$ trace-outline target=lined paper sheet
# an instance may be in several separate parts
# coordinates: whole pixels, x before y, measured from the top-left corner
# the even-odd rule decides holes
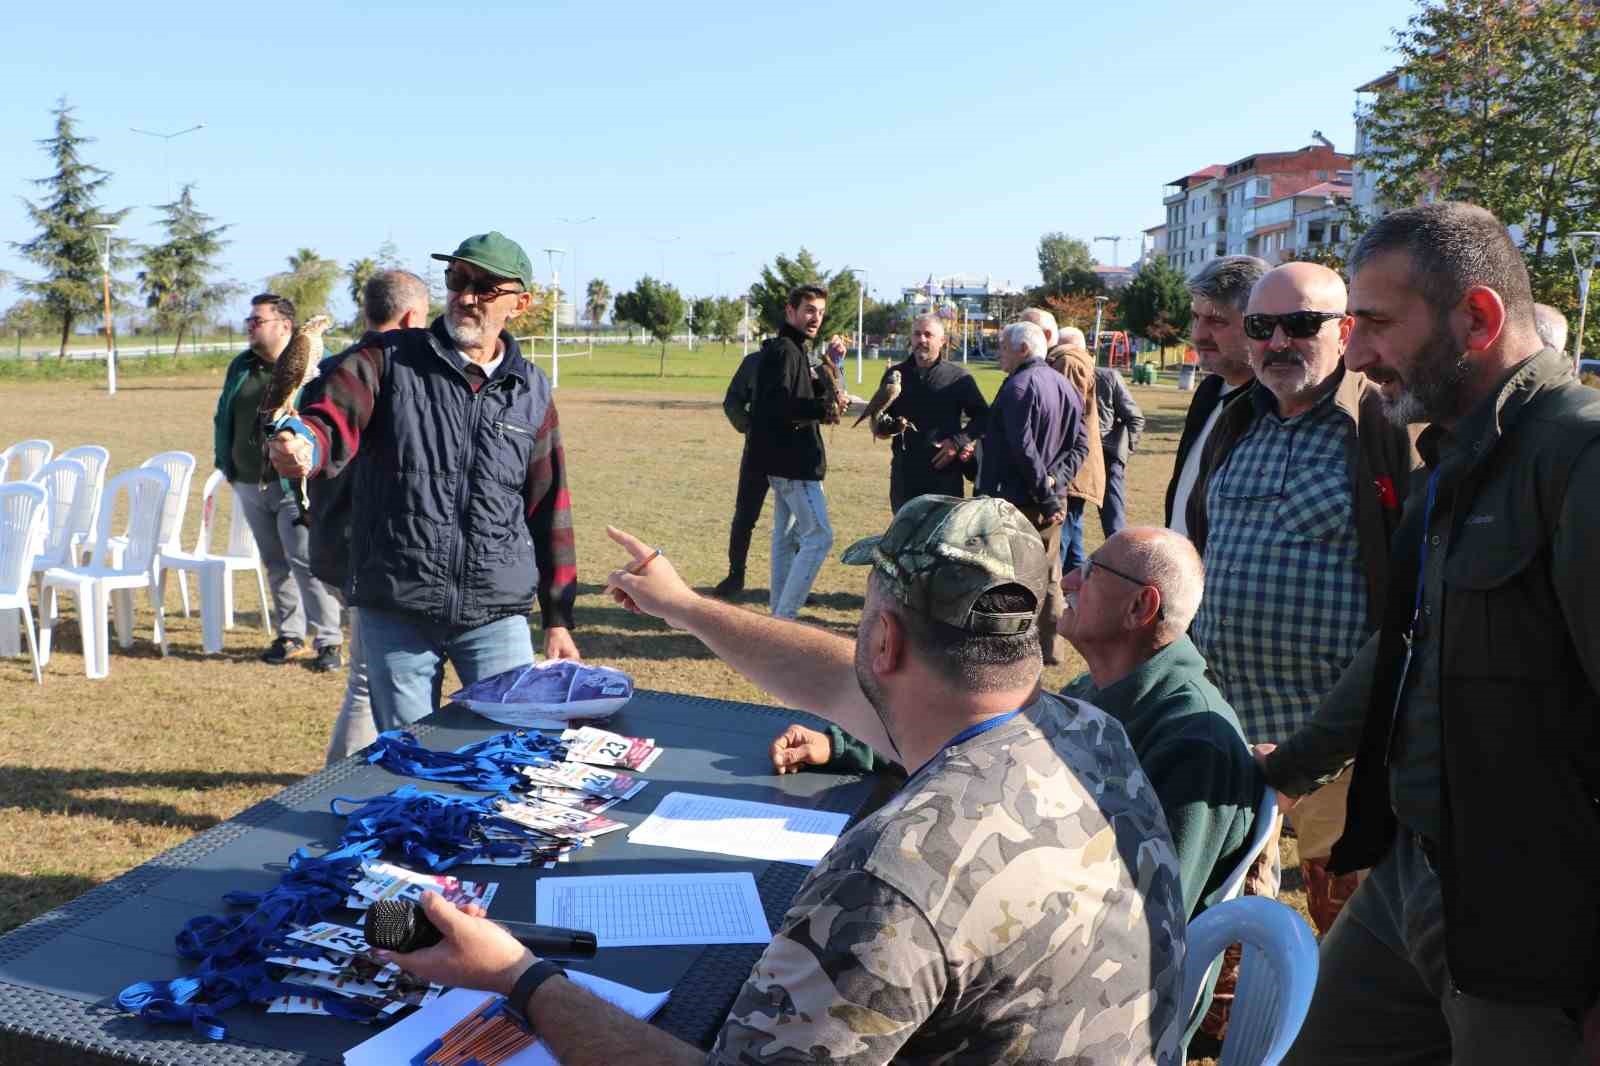
[[[633,844],[661,846],[814,866],[838,838],[849,818],[844,814],[678,792],[668,794],[642,824],[630,833],[628,839]]]
[[[664,945],[692,945],[770,942],[771,934],[752,874],[745,870],[731,873],[546,877],[537,882],[536,921],[541,924],[593,931],[601,948]]]

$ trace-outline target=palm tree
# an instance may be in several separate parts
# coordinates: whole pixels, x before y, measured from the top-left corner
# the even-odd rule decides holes
[[[611,291],[606,282],[598,278],[590,280],[587,286],[587,295],[585,315],[589,320],[592,328],[598,326],[605,313],[611,298]]]
[[[356,310],[356,322],[359,329],[363,311],[365,288],[369,280],[379,272],[381,268],[375,260],[369,257],[364,257],[350,262],[345,266],[349,284],[349,293]]]

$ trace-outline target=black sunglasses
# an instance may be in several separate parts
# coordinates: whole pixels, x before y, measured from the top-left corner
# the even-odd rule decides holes
[[[522,290],[515,288],[501,288],[498,279],[484,277],[474,280],[463,272],[447,269],[445,273],[445,285],[448,291],[457,293],[469,291],[481,301],[493,300],[501,296],[515,294]]]
[[[1281,327],[1287,337],[1295,339],[1306,339],[1316,335],[1327,321],[1341,319],[1347,316],[1343,313],[1302,310],[1279,315],[1261,314],[1247,314],[1243,320],[1243,330],[1248,338],[1261,341],[1270,340],[1276,328]]]

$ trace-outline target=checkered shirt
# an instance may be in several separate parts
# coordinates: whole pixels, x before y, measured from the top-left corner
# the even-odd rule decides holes
[[[1352,494],[1343,441],[1355,429],[1329,396],[1308,411],[1286,421],[1276,415],[1271,394],[1259,389],[1256,420],[1208,481],[1206,500],[1208,519],[1203,600],[1190,633],[1238,717],[1249,743],[1281,743],[1309,718],[1368,636],[1366,579],[1360,563]]]

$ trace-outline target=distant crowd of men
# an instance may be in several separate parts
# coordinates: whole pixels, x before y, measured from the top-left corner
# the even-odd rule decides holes
[[[1126,525],[1126,470],[1145,423],[1128,385],[1046,312],[1032,309],[1000,332],[1001,387],[987,402],[966,370],[944,358],[943,323],[924,315],[869,406],[872,433],[891,442],[888,529],[844,551],[869,574],[855,640],[795,620],[832,545],[822,431],[849,406],[818,372],[826,291],[804,285],[789,295],[782,330],[739,368],[724,406],[745,435],[726,579],[701,596],[643,538],[611,531],[627,562],[607,579],[616,602],[685,631],[778,700],[833,722],[826,733],[791,725],[771,745],[776,772],[846,770],[892,775],[901,787],[840,839],[806,880],[735,1003],[708,1056],[592,997],[472,909],[426,898],[444,942],[395,960],[429,979],[502,992],[563,1062],[837,1062],[1179,1063],[1193,1034],[1225,1032],[1233,968],[1183,1003],[1184,930],[1257,851],[1258,821],[1275,799],[1288,809],[1322,953],[1315,998],[1288,1060],[1294,1064],[1577,1062],[1600,1021],[1600,870],[1584,848],[1600,831],[1600,574],[1587,551],[1600,509],[1581,488],[1600,468],[1600,397],[1578,385],[1506,227],[1479,207],[1446,202],[1390,213],[1360,236],[1345,278],[1319,265],[1221,257],[1191,280],[1194,346],[1205,374],[1186,416],[1159,526]],[[532,269],[520,247],[497,233],[470,238],[448,256],[446,313],[426,324],[426,288],[395,271],[367,287],[369,334],[326,363],[262,466],[249,398],[293,331],[294,308],[270,294],[255,301],[250,346],[230,370],[217,411],[217,464],[239,488],[272,578],[279,635],[266,658],[339,665],[339,598],[352,609],[352,671],[330,759],[436,709],[445,659],[468,681],[534,659],[527,611],[539,602],[546,657],[571,657],[576,576],[565,459],[550,388],[502,327],[528,303]],[[739,608],[752,530],[769,491],[775,502],[767,613]],[[315,478],[312,527],[296,526],[275,476]],[[1059,694],[1041,690],[1042,666],[1062,660],[1069,642],[1088,668]],[[1250,869],[1249,891],[1276,893],[1276,840]],[[1087,554],[1081,523],[1087,502],[1099,507],[1105,543]],[[1505,891],[1512,877],[1538,886],[1532,897]]]

